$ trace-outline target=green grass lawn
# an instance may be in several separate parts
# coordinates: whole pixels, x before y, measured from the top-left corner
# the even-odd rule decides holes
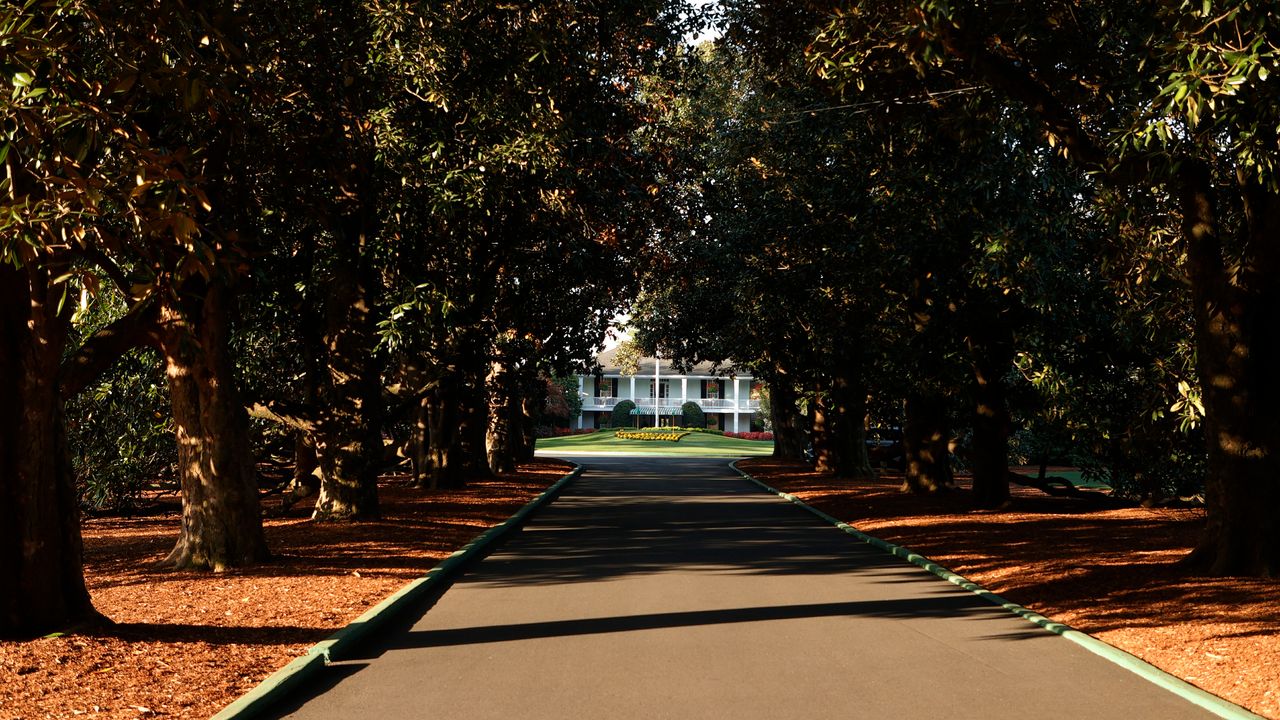
[[[609,452],[622,454],[715,457],[739,457],[769,455],[773,450],[773,442],[743,440],[705,433],[690,433],[677,442],[618,439],[614,437],[614,430],[610,429],[590,434],[538,439],[536,449],[543,452],[571,454],[578,452]]]

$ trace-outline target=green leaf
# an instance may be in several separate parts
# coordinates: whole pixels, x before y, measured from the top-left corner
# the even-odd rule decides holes
[[[17,72],[12,77],[12,84],[16,87],[24,88],[30,86],[34,80],[34,76],[32,74],[25,72]]]

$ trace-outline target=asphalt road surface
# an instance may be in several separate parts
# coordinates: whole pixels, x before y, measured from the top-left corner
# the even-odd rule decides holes
[[[584,457],[585,473],[552,504],[442,594],[410,612],[356,657],[332,665],[300,695],[277,707],[278,716],[302,718],[520,718],[912,718],[1119,718],[1211,718],[1209,712],[906,562],[876,551],[735,475],[721,459]]]

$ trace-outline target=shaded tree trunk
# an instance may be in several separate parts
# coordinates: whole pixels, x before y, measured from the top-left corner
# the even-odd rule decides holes
[[[377,492],[377,482],[382,463],[382,407],[380,370],[376,352],[376,323],[372,312],[373,275],[365,258],[363,225],[346,229],[334,268],[326,301],[325,334],[326,361],[319,393],[320,402],[314,438],[322,472],[320,492],[313,515],[316,520],[372,519],[380,516]]]
[[[792,385],[784,380],[770,383],[772,424],[774,429],[774,444],[773,457],[781,459],[803,460],[806,440],[805,421],[797,405],[799,397]]]
[[[409,448],[413,486],[419,488],[424,488],[430,485],[429,475],[430,471],[429,444],[430,404],[425,396],[417,401],[412,414],[410,439]]]
[[[58,313],[60,290],[52,289],[49,273],[31,266],[20,268],[0,263],[0,588],[0,637],[31,637],[101,618],[93,607],[83,579],[82,550],[76,490],[68,462],[60,392],[57,377],[66,336],[69,307]]]
[[[976,506],[982,508],[997,508],[1006,503],[1010,497],[1008,473],[1008,440],[1010,432],[1010,420],[1004,376],[1009,370],[1013,357],[1012,335],[1007,326],[997,317],[984,324],[979,321],[968,339],[973,377],[973,431],[970,464],[973,475],[973,499]]]
[[[825,392],[816,394],[812,409],[812,431],[815,459],[815,470],[841,477],[873,477],[865,440],[866,394],[860,383],[851,379],[850,375],[843,372],[833,377]]]
[[[484,372],[476,372],[462,386],[459,433],[458,438],[459,444],[458,457],[462,464],[461,470],[466,478],[493,476],[488,461],[487,440],[490,412],[489,399],[484,380],[485,376]]]
[[[918,493],[933,493],[948,489],[953,479],[949,455],[949,435],[946,419],[946,402],[944,397],[936,393],[908,395],[905,404],[905,418],[903,430],[903,448],[906,462],[903,491]]]
[[[1184,160],[1180,180],[1188,275],[1191,281],[1195,315],[1198,372],[1205,413],[1209,473],[1206,482],[1207,524],[1202,538],[1185,563],[1196,569],[1219,575],[1280,576],[1280,416],[1280,254],[1280,196],[1246,179],[1240,181],[1246,216],[1246,254],[1238,270],[1225,265],[1210,169],[1201,162]]]
[[[256,563],[270,558],[262,528],[257,482],[248,435],[247,415],[238,393],[228,346],[231,292],[215,280],[204,288],[203,298],[184,289],[181,303],[166,298],[160,310],[160,343],[165,362],[178,447],[178,462],[183,508],[181,528],[177,543],[164,562],[172,567],[221,570]]]
[[[465,478],[464,463],[460,456],[461,417],[462,411],[460,394],[458,390],[459,380],[453,376],[443,377],[425,396],[427,422],[426,489],[445,489],[462,487]]]
[[[303,431],[297,431],[295,435],[294,448],[295,465],[289,488],[290,496],[290,503],[309,496],[319,491],[321,482],[320,468],[315,446],[311,439],[310,434]]]

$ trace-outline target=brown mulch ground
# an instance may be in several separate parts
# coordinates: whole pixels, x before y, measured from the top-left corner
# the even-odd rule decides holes
[[[1015,488],[1011,506],[1001,511],[970,512],[966,480],[956,490],[938,497],[919,497],[900,493],[901,476],[889,473],[870,481],[836,480],[816,474],[807,466],[764,459],[750,459],[738,464],[744,471],[869,534],[908,547],[1008,599],[1104,640],[1204,689],[1268,718],[1280,718],[1280,582],[1271,580],[1190,576],[1174,564],[1191,549],[1203,523],[1202,509],[1149,509],[1110,502],[1051,497],[1031,488]]]
[[[77,717],[134,718],[150,716],[209,717],[316,643],[511,514],[568,472],[569,466],[558,461],[541,461],[522,466],[519,473],[471,483],[465,490],[428,493],[411,489],[403,478],[386,477],[379,491],[384,520],[346,524],[319,524],[308,521],[309,504],[299,503],[282,518],[266,520],[266,533],[275,561],[252,569],[215,574],[161,570],[154,565],[169,551],[177,535],[178,515],[171,513],[132,519],[91,519],[84,522],[86,579],[96,608],[117,623],[113,627],[27,642],[0,642],[0,720]]]

